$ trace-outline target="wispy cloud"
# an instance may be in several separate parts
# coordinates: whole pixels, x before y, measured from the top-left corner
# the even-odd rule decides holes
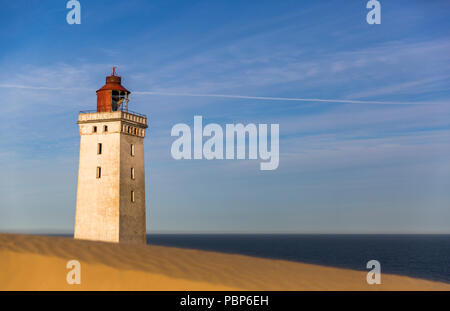
[[[240,40],[238,44],[232,41],[227,45],[205,50],[169,63],[154,66],[146,72],[141,70],[140,74],[141,80],[149,83],[153,92],[164,93],[215,94],[232,94],[233,90],[242,94],[245,89],[258,90],[266,96],[268,92],[277,93],[284,89],[291,91],[294,86],[299,93],[317,95],[311,98],[318,98],[324,91],[337,94],[342,99],[368,99],[363,97],[404,94],[409,90],[413,90],[415,94],[431,90],[436,91],[447,90],[448,74],[447,70],[449,58],[448,53],[450,42],[447,38],[419,42],[391,41],[366,47],[359,46],[339,51],[318,50],[313,47],[305,47],[301,50],[284,46],[279,51],[260,42]],[[141,89],[149,88],[139,81],[136,85]]]
[[[5,10],[6,27],[0,35],[6,44],[0,51],[0,89],[4,105],[0,120],[0,227],[61,226],[72,229],[79,144],[77,111],[96,107],[96,93],[112,65],[116,65],[126,87],[132,91],[130,109],[147,114],[150,128],[145,143],[147,190],[151,212],[151,229],[184,228],[278,228],[326,230],[357,228],[377,230],[431,228],[449,232],[449,220],[450,128],[449,23],[441,4],[412,6],[405,1],[392,1],[391,17],[376,29],[365,24],[364,7],[346,1],[312,2],[262,2],[256,7],[244,1],[222,3],[206,1],[172,8],[164,1],[139,1],[138,5],[113,0],[108,6],[91,2],[87,22],[76,28],[68,27],[60,17],[36,14],[54,9],[52,4],[40,2],[39,7],[17,3],[14,16]],[[194,114],[202,114],[208,123],[280,123],[280,166],[278,170],[263,174],[258,170],[259,161],[175,161],[170,157],[171,127],[178,122],[191,123]],[[34,28],[22,23],[24,14],[36,21]],[[119,11],[130,17],[117,20],[115,12]]]

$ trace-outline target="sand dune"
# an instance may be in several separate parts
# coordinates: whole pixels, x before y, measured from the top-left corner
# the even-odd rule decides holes
[[[264,259],[245,256],[158,246],[150,246],[122,245],[109,243],[75,240],[68,238],[24,235],[0,234],[0,290],[450,290],[450,284],[429,281],[401,276],[382,274],[382,284],[369,286],[366,282],[366,272],[357,271],[279,260]],[[65,277],[69,271],[66,267],[67,261],[77,259],[81,264],[81,285],[68,285]]]

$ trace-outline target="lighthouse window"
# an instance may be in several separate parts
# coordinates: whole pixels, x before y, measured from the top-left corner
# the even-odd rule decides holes
[[[131,156],[133,156],[135,155],[135,149],[134,144],[131,144],[131,152],[130,150]]]
[[[135,202],[135,195],[134,191],[131,191],[131,202]]]
[[[135,172],[134,168],[131,168],[131,179],[135,179]]]
[[[101,167],[97,167],[96,176],[96,178],[99,178],[97,179],[101,178]]]
[[[96,133],[97,131],[97,126],[93,126],[93,132]]]
[[[97,154],[102,154],[102,143],[98,143],[98,147]]]
[[[112,93],[112,110],[115,111],[121,110],[123,102],[124,102],[126,95],[121,91],[117,91],[113,90]]]

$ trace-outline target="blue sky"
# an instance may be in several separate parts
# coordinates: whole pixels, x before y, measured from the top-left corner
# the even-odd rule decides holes
[[[1,1],[0,20],[0,91],[3,97],[0,118],[0,231],[45,232],[72,232],[75,212],[79,136],[76,122],[78,111],[96,108],[96,89],[102,86],[113,65],[117,67],[125,86],[132,91],[130,109],[148,115],[150,128],[145,147],[147,190],[147,225],[150,232],[283,232],[318,233],[450,233],[450,18],[450,1],[381,1],[382,25],[367,25],[365,1],[80,1],[82,8],[81,25],[67,25],[66,1]],[[205,123],[280,123],[280,167],[274,171],[259,171],[259,160],[211,161],[175,161],[170,155],[172,126],[179,122],[192,124],[194,115],[202,115]],[[274,100],[196,96],[185,96],[180,94],[330,99],[331,102]]]

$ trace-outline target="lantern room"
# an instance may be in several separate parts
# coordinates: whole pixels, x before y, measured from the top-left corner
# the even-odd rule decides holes
[[[129,91],[121,85],[121,77],[117,75],[115,71],[116,67],[113,68],[111,75],[106,77],[106,83],[103,87],[96,91],[97,95],[97,112],[108,112],[121,110],[128,111],[128,104],[130,91]]]

